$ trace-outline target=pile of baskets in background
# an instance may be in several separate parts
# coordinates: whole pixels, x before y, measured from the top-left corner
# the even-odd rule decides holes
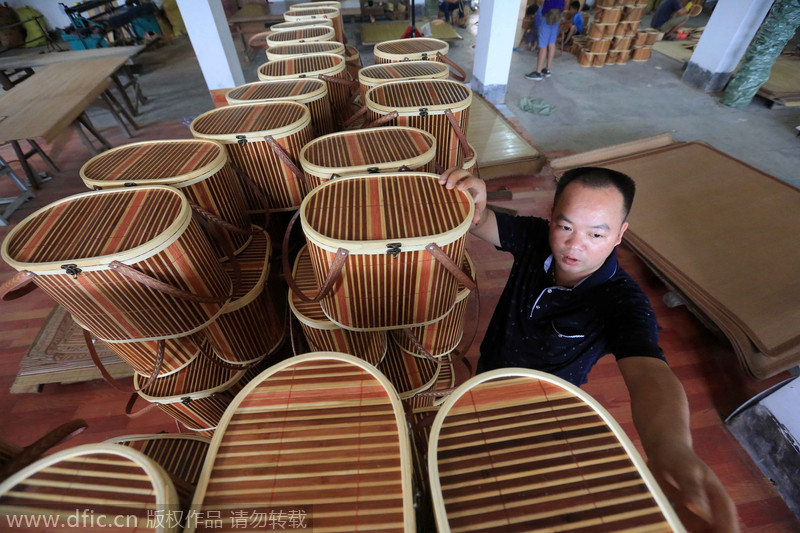
[[[49,204],[21,222],[3,243],[2,258],[21,272],[0,289],[4,300],[19,296],[38,286],[65,308],[85,331],[88,349],[99,366],[93,344],[102,341],[134,369],[135,395],[173,416],[188,429],[210,436],[236,393],[268,365],[291,332],[292,315],[299,322],[306,341],[292,339],[293,351],[335,351],[355,355],[378,367],[415,409],[431,409],[454,384],[453,351],[462,339],[468,295],[476,289],[474,269],[464,245],[473,210],[471,196],[439,186],[438,177],[445,168],[462,167],[477,173],[477,156],[465,138],[472,93],[466,84],[446,79],[450,74],[463,81],[464,72],[446,58],[449,45],[441,40],[421,38],[384,42],[375,46],[376,65],[362,69],[357,49],[345,45],[337,1],[292,5],[283,22],[264,34],[268,61],[258,69],[259,81],[230,90],[226,105],[199,115],[190,125],[194,139],[149,141],[121,146],[90,159],[80,171],[89,191]],[[307,244],[291,233],[293,216],[299,215]],[[284,242],[282,254],[273,253],[273,243]]]
[[[647,2],[640,0],[597,0],[593,19],[585,36],[576,36],[573,40],[572,53],[578,57],[579,64],[584,67],[601,67],[605,65],[627,64],[629,60],[641,62],[650,60],[651,50],[658,37],[658,31],[654,29],[640,29],[640,24]]]

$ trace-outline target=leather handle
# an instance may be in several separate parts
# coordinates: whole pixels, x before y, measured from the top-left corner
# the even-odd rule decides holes
[[[68,440],[84,431],[88,425],[83,419],[76,419],[63,424],[49,432],[35,442],[23,448],[19,454],[12,458],[0,468],[0,479],[5,479],[37,460],[48,450],[57,445]]]
[[[433,356],[428,352],[409,328],[403,328],[401,331],[407,339],[422,356],[427,359],[441,365],[442,361],[441,358],[437,358]]]
[[[337,77],[331,76],[324,74],[320,74],[319,78],[327,82],[331,82],[343,85],[352,88],[356,87],[360,87],[360,84],[358,82],[344,78]]]
[[[130,418],[136,418],[158,407],[156,403],[151,403],[148,405],[133,413],[133,408],[139,396],[138,393],[134,392],[130,396],[125,408],[125,414]]]
[[[382,117],[376,120],[371,123],[363,125],[362,129],[380,126],[389,122],[397,118],[399,114],[395,109]]]
[[[343,128],[348,128],[360,118],[366,114],[367,108],[365,104],[355,113],[350,116],[342,125]]]
[[[16,273],[15,275],[0,286],[0,300],[5,301],[10,301],[26,295],[38,287],[33,283],[34,273],[26,270],[23,270]]]
[[[456,118],[450,109],[446,109],[445,114],[453,129],[464,151],[464,156],[467,160],[473,157],[474,153],[468,142],[466,137]]]
[[[265,228],[269,227],[270,215],[270,208],[269,203],[264,193],[252,177],[251,177],[230,160],[229,163],[241,181],[247,185],[262,205],[264,210],[265,222]]]
[[[222,298],[212,297],[203,297],[175,287],[154,278],[116,260],[110,262],[110,267],[122,275],[147,287],[169,296],[184,300],[200,303],[212,303],[221,304],[227,301],[231,294]]]
[[[340,276],[349,254],[348,250],[341,248],[337,250],[335,258],[331,265],[326,278],[316,296],[310,297],[303,293],[293,277],[289,263],[289,255],[288,248],[291,231],[299,215],[299,209],[293,216],[287,226],[282,245],[282,262],[284,277],[292,290],[303,302],[315,303],[320,301],[327,296]]]
[[[220,230],[220,225],[216,224],[216,220],[223,221],[211,213],[196,204],[190,202],[190,206],[193,210],[192,217],[196,217],[201,226],[209,233],[222,249],[226,255],[234,271],[233,288],[232,295],[238,292],[242,282],[242,275],[241,266],[237,257],[231,241],[224,236]]]
[[[462,285],[471,291],[477,289],[477,285],[473,279],[462,270],[455,263],[439,246],[434,243],[431,243],[424,248],[451,273]]]
[[[307,192],[311,190],[306,177],[303,172],[290,157],[276,140],[270,135],[263,137],[272,150],[278,157],[292,172],[303,185]]]
[[[130,389],[120,384],[107,370],[102,363],[95,349],[91,334],[88,330],[83,329],[83,336],[93,362],[100,372],[105,381],[118,390],[127,393],[132,391]],[[157,343],[157,350],[156,363],[146,383],[138,389],[134,388],[132,392],[136,393],[149,387],[155,380],[158,376],[163,364],[165,353],[165,341],[160,339]]]
[[[213,224],[229,232],[244,235],[254,235],[258,233],[258,230],[248,229],[243,229],[231,223],[226,221],[213,213],[190,201],[190,207],[204,218]]]
[[[445,55],[440,52],[437,52],[436,61],[444,63],[456,70],[456,74],[451,70],[449,75],[455,79],[455,80],[463,82],[466,78],[466,72],[457,64],[451,60]]]

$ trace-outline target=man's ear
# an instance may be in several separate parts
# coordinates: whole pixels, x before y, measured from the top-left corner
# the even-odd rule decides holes
[[[621,243],[622,239],[624,233],[628,227],[628,223],[626,220],[621,227],[618,237],[617,241],[614,246],[618,246]]]

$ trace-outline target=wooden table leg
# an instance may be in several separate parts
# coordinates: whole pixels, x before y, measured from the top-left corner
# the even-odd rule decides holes
[[[91,122],[86,114],[82,113],[73,124],[82,140],[92,154],[97,155],[101,150],[97,150],[81,127],[82,126],[96,138],[100,141],[104,150],[112,148],[109,142],[98,132]]]
[[[10,142],[31,186],[35,189],[39,189],[41,186],[41,179],[28,162],[28,155],[24,153],[20,146],[19,141],[15,140]]]

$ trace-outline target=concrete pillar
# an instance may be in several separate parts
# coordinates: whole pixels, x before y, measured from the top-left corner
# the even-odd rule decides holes
[[[221,2],[217,0],[177,0],[178,5],[193,47],[209,90],[229,89],[244,84],[245,80],[243,73]]]
[[[683,82],[707,92],[721,91],[725,86],[772,5],[774,0],[725,0],[717,4],[682,77]]]
[[[480,18],[476,43],[471,86],[473,90],[482,95],[489,101],[495,104],[503,103],[505,96],[514,45],[515,31],[519,23],[519,16],[520,6],[518,2],[506,0],[482,0],[480,6]]]

